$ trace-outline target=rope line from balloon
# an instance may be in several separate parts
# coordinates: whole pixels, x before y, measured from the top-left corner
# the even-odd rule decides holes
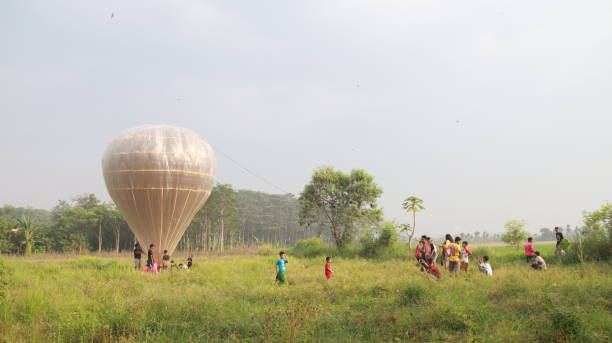
[[[128,152],[114,152],[109,154],[112,155],[121,155],[144,154],[153,154],[176,155],[184,155],[199,156],[205,159],[214,159],[214,157],[209,154],[204,154],[197,152],[186,152],[176,151],[178,152],[170,151],[132,151]]]

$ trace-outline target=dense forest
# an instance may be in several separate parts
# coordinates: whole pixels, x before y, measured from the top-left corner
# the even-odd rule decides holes
[[[83,194],[68,200],[61,201],[50,211],[40,209],[16,207],[9,205],[0,206],[0,252],[8,254],[25,254],[50,252],[119,251],[132,250],[134,242],[134,237],[122,215],[112,203],[103,203],[93,194]],[[222,250],[226,247],[266,243],[282,245],[291,245],[297,240],[320,235],[316,226],[305,227],[298,224],[299,203],[292,194],[280,195],[244,190],[235,190],[229,185],[220,184],[214,188],[208,201],[196,215],[179,244],[178,249],[187,251]]]

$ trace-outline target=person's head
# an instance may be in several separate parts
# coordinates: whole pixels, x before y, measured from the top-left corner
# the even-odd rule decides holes
[[[174,260],[171,260],[170,263],[173,263],[171,264],[175,263]]]
[[[284,251],[280,251],[279,256],[284,259],[286,256],[285,252]]]
[[[454,241],[456,242],[454,243],[459,243],[461,240],[462,239],[458,236],[456,236]]]
[[[555,232],[559,232],[560,231],[559,227],[555,227],[554,230]]]
[[[467,247],[469,243],[467,242],[469,241],[463,241],[462,244],[464,247]]]
[[[331,262],[331,257],[327,256],[329,257],[326,257],[326,262],[329,262],[327,263]]]
[[[488,262],[489,260],[489,256],[485,255],[484,257],[483,255],[483,260],[484,262]]]
[[[433,242],[432,241],[431,237],[426,237],[426,241],[429,243]]]
[[[168,250],[164,250],[164,254],[167,254],[168,252]]]
[[[184,265],[181,263],[180,262],[179,267],[182,267]]]
[[[536,256],[540,256],[540,252],[538,251],[535,252]]]
[[[152,249],[154,248],[154,244],[150,244],[149,248]]]
[[[446,234],[446,235],[445,239],[449,241],[453,241],[453,239],[451,235],[450,234]]]
[[[530,238],[529,236],[528,241],[530,244],[533,240],[533,238],[531,237]]]
[[[135,243],[135,246],[133,247],[138,248],[140,247],[139,243]]]

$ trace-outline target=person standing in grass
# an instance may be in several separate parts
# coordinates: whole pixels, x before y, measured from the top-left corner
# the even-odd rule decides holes
[[[437,249],[431,237],[426,237],[426,243],[429,245],[430,249],[430,256],[433,263],[436,263],[437,258],[438,254]]]
[[[449,271],[453,274],[457,275],[456,274],[459,270],[460,255],[461,251],[461,247],[459,243],[461,242],[461,238],[459,237],[455,237],[455,241],[449,245],[449,248],[450,252],[448,260],[449,260]]]
[[[168,269],[168,264],[170,260],[170,255],[168,254],[168,250],[164,250],[162,260],[162,269],[164,270]]]
[[[155,263],[154,256],[154,244],[150,244],[147,254],[147,265],[149,268],[153,268]]]
[[[288,260],[286,259],[286,255],[284,251],[281,251],[279,254],[280,258],[276,261],[276,282],[280,285],[282,285],[286,283],[286,279],[285,275],[286,269],[286,264],[288,264]]]
[[[140,243],[136,243],[134,249],[134,262],[135,268],[136,270],[140,270],[142,268],[141,263],[141,257],[143,253],[142,249],[139,244]]]
[[[529,236],[528,241],[524,246],[526,262],[529,263],[536,255],[533,248],[533,238]]]
[[[333,272],[332,268],[331,257],[326,257],[325,272],[325,276],[327,280],[330,280],[332,277]]]
[[[468,269],[469,261],[469,256],[471,255],[471,251],[468,248],[468,241],[463,241],[462,243],[462,247],[460,261],[460,270],[461,270],[467,273]]]
[[[186,265],[188,269],[191,269],[193,265],[193,259],[191,254],[187,259],[187,265]]]
[[[555,227],[554,230],[556,238],[556,249],[555,253],[556,255],[560,255],[564,253],[563,252],[561,246],[561,242],[563,241],[564,237],[562,233],[561,232],[559,227]]]
[[[445,269],[448,271],[449,267],[450,245],[451,245],[453,240],[451,235],[450,234],[446,234],[445,238],[445,242],[440,245],[440,247],[442,250],[442,263]]]
[[[533,269],[540,270],[545,270],[547,269],[547,265],[544,259],[540,256],[540,252],[536,250],[535,255],[536,255],[534,263],[531,265]]]
[[[493,273],[491,265],[489,263],[489,257],[485,255],[483,258],[478,260],[479,270],[485,274],[489,276],[492,276]]]

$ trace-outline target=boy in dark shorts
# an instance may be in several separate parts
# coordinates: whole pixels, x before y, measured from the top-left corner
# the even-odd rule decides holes
[[[139,244],[140,243],[136,243],[134,249],[134,265],[136,270],[140,270],[142,266],[141,263],[141,258],[143,253],[142,249]]]

